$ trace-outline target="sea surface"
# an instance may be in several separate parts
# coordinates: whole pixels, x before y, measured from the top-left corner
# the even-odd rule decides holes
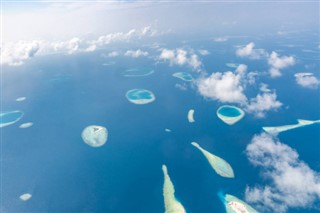
[[[300,48],[291,48],[280,45],[292,42],[314,48],[316,42],[314,38],[310,39],[297,37],[275,44],[271,37],[265,36],[255,44],[261,48],[281,50],[281,54],[294,54],[300,62],[291,69],[284,70],[282,78],[270,79],[266,74],[259,77],[259,82],[264,82],[277,91],[278,97],[284,105],[281,109],[267,113],[266,117],[260,119],[251,114],[246,114],[243,119],[234,125],[230,126],[221,121],[216,115],[216,110],[223,104],[216,101],[208,100],[199,95],[193,83],[185,82],[171,75],[176,72],[189,72],[195,79],[200,75],[187,67],[171,66],[167,63],[155,63],[152,58],[142,58],[134,59],[126,57],[107,58],[100,55],[111,50],[100,50],[94,53],[82,53],[75,55],[50,55],[39,57],[19,67],[4,67],[2,75],[2,111],[22,110],[25,115],[15,124],[2,128],[2,196],[4,212],[78,212],[157,213],[164,212],[162,164],[166,165],[176,191],[175,195],[184,206],[188,212],[201,213],[226,212],[218,193],[231,194],[243,200],[245,187],[263,183],[259,169],[250,164],[244,151],[254,135],[262,132],[262,127],[295,124],[297,118],[315,120],[320,118],[319,90],[304,89],[297,85],[293,75],[297,72],[313,72],[319,78],[319,58],[312,53],[302,52]],[[251,71],[268,72],[267,62],[239,58],[235,56],[235,45],[243,45],[253,38],[236,38],[224,43],[214,43],[208,40],[195,39],[185,44],[195,48],[205,48],[211,51],[210,55],[202,57],[202,61],[208,73],[233,70],[224,64],[229,63],[245,63]],[[319,147],[320,135],[320,125],[316,124],[279,134],[280,141],[297,150],[301,159],[316,171],[320,171]],[[217,175],[200,152],[191,145],[191,141],[196,141],[206,150],[226,160],[233,168],[236,179],[227,179]],[[89,125],[105,126],[108,130],[108,140],[103,147],[93,148],[84,143],[81,137],[82,130]],[[128,90],[139,88],[152,91],[157,99],[153,103],[138,105],[129,102],[125,95]],[[140,69],[155,70],[151,75],[138,77],[127,77],[122,74],[129,69]],[[259,84],[246,89],[247,97],[253,97],[258,93]],[[24,203],[18,197],[25,193],[32,193],[32,198]],[[194,109],[194,123],[188,123],[187,116],[189,109]],[[33,126],[23,129],[18,127],[24,122],[32,122]],[[24,96],[28,98],[24,101],[17,102],[16,98]],[[183,85],[185,89],[178,89],[178,84]],[[165,132],[166,127],[173,132]],[[300,212],[297,210],[290,210],[287,212]],[[310,209],[303,212],[315,212]]]

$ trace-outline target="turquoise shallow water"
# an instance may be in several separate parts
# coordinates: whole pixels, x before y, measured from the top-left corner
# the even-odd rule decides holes
[[[126,69],[126,70],[122,72],[122,75],[126,77],[141,77],[150,75],[154,73],[154,70],[145,68],[139,68],[141,69],[136,68],[132,68],[130,69]]]
[[[237,109],[233,107],[227,106],[225,106],[223,107],[217,112],[224,116],[229,117],[236,117],[242,114],[241,113],[238,109]]]
[[[193,79],[192,75],[188,73],[184,72],[180,72],[178,73],[174,73],[173,76],[181,79],[185,81],[192,81]]]
[[[5,112],[1,113],[0,120],[0,125],[4,125],[8,123],[16,122],[17,121],[23,116],[23,112],[19,111],[12,111],[8,112]]]
[[[135,100],[146,99],[150,99],[151,101],[154,97],[153,93],[150,91],[142,89],[135,89],[128,91],[126,95],[128,99]]]

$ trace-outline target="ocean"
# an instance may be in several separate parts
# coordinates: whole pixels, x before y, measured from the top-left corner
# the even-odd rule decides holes
[[[270,39],[265,43],[260,43],[263,48],[281,47],[281,53],[293,53],[300,62],[290,70],[284,70],[282,77],[271,81],[267,75],[262,75],[258,80],[269,84],[271,89],[277,89],[278,99],[285,104],[279,110],[268,112],[265,118],[257,118],[247,113],[242,120],[231,126],[224,123],[216,116],[216,111],[222,104],[217,101],[207,100],[200,95],[193,84],[171,76],[176,72],[188,72],[195,78],[201,75],[186,67],[172,66],[166,63],[155,63],[152,57],[134,59],[126,57],[109,58],[101,56],[106,50],[102,50],[92,53],[81,53],[74,55],[47,55],[28,62],[20,67],[4,67],[2,75],[2,111],[21,110],[25,115],[15,124],[2,128],[2,196],[4,212],[76,212],[153,213],[164,212],[163,191],[163,174],[161,168],[164,163],[175,187],[175,195],[188,212],[200,213],[225,212],[225,208],[218,195],[224,193],[232,194],[243,200],[245,187],[262,183],[261,170],[251,165],[244,151],[254,135],[262,132],[262,127],[295,124],[297,118],[315,120],[320,118],[319,89],[311,90],[301,88],[296,84],[293,76],[294,72],[313,71],[319,78],[319,61],[311,52],[303,52],[298,48],[291,48],[276,44]],[[207,40],[195,40],[183,45],[208,49],[212,54],[202,57],[207,73],[232,70],[224,64],[231,62],[247,64],[250,71],[268,72],[268,65],[264,62],[237,58],[234,53],[234,44],[246,44],[246,39],[236,38],[228,43],[216,44]],[[320,171],[320,161],[319,157],[320,125],[316,124],[279,134],[279,140],[297,150],[301,159],[316,171]],[[195,141],[208,151],[228,161],[233,168],[235,175],[234,179],[221,178],[212,168],[200,152],[190,144]],[[99,125],[108,128],[108,139],[104,147],[92,148],[82,141],[81,134],[84,128],[90,125]],[[155,101],[144,105],[137,105],[129,102],[126,97],[126,92],[136,88],[151,90],[156,97]],[[155,72],[147,76],[135,77],[122,76],[126,69],[151,69]],[[254,96],[258,92],[259,84],[246,89],[248,96]],[[32,198],[26,202],[20,201],[19,196],[25,193],[32,193]],[[189,109],[194,109],[194,123],[188,123],[187,116]],[[20,129],[19,124],[33,122],[33,127]],[[14,99],[23,96],[28,98],[24,101],[18,102]],[[314,212],[314,210],[306,210],[303,212]],[[287,212],[299,212],[291,209]],[[311,68],[304,67],[311,64]],[[166,128],[173,131],[166,132]]]

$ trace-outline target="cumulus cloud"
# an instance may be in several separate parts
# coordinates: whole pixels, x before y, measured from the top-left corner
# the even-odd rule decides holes
[[[209,51],[204,49],[200,49],[198,52],[200,53],[198,54],[205,56],[205,55],[209,55],[211,53]]]
[[[123,55],[128,56],[135,58],[137,58],[143,56],[147,56],[150,54],[146,51],[143,51],[139,49],[137,50],[131,50],[125,51],[127,52]]]
[[[269,183],[265,185],[252,186],[254,187],[247,186],[245,193],[246,200],[254,204],[263,211],[276,212],[285,212],[290,208],[312,208],[315,203],[320,200],[320,174],[312,169],[304,162],[299,159],[299,154],[289,146],[280,142],[278,139],[264,133],[259,135],[254,136],[251,142],[246,149],[246,154],[249,160],[253,165],[261,168],[263,178]]]
[[[1,48],[2,59],[2,63],[15,66],[22,65],[24,61],[35,56],[39,51],[42,44],[42,41],[38,41],[34,40],[35,41],[28,42],[24,41],[20,41],[16,43],[9,43]]]
[[[246,111],[250,112],[248,113],[253,113],[256,117],[260,117],[260,118],[264,117],[266,112],[271,110],[275,110],[279,108],[283,105],[280,101],[277,100],[277,96],[275,92],[271,93],[267,93],[259,94],[254,98],[251,98],[249,102],[246,107]]]
[[[241,84],[241,79],[242,77],[240,73],[235,73],[228,71],[223,73],[219,72],[212,73],[209,77],[205,78],[200,78],[197,83],[199,93],[203,96],[211,99],[216,100],[223,102],[236,103],[244,103],[247,99],[243,92],[244,92],[244,88]]]
[[[97,39],[89,40],[82,39],[75,37],[69,40],[63,41],[36,41],[38,40],[30,41],[26,41],[12,42],[4,43],[1,49],[2,59],[2,64],[15,65],[22,65],[24,61],[36,55],[43,55],[57,52],[62,53],[73,54],[79,52],[91,52],[95,50],[100,47],[100,48],[113,42],[128,42],[146,37],[151,37],[156,35],[157,31],[148,26],[141,29],[133,29],[125,33],[123,32],[112,33],[102,36],[98,37]],[[139,51],[131,54],[133,57],[139,55],[139,56],[147,54],[145,52]],[[130,55],[130,51],[128,54]]]
[[[68,54],[72,54],[80,50],[80,48],[84,50],[87,50],[87,48],[92,48],[92,45],[84,47],[84,42],[80,39],[76,37],[73,38],[67,41],[55,42],[53,42],[50,44],[54,51],[61,52],[67,52]],[[44,51],[51,51],[53,50],[49,47],[45,47]]]
[[[268,87],[270,86],[266,85],[268,84],[262,83],[261,82],[259,90],[266,93],[271,92],[271,91]]]
[[[263,57],[264,56],[266,56],[266,52],[262,49],[254,49],[255,44],[252,42],[243,47],[238,48],[236,51],[236,55],[240,57],[247,57],[251,59],[259,59]]]
[[[306,88],[317,88],[319,86],[320,82],[320,80],[316,78],[313,74],[314,73],[297,73],[294,75],[297,83],[299,85]]]
[[[198,56],[192,51],[189,52],[183,49],[163,49],[159,57],[160,60],[169,61],[170,64],[173,65],[187,65],[193,68],[194,69],[200,69],[200,68],[202,64]]]
[[[279,108],[284,104],[277,100],[277,95],[275,91],[271,92],[271,91],[266,84],[261,84],[260,89],[263,93],[261,94],[257,94],[256,97],[248,99],[245,93],[245,88],[249,85],[255,84],[256,72],[248,72],[248,68],[245,64],[241,64],[236,68],[235,72],[228,71],[226,72],[216,72],[207,77],[200,77],[196,82],[197,87],[199,92],[203,97],[219,101],[223,103],[233,103],[240,104],[248,113],[252,113],[258,118],[263,118],[268,111],[275,110]]]
[[[282,69],[286,68],[295,64],[295,61],[294,57],[290,56],[285,56],[279,57],[278,53],[277,53],[273,51],[270,55],[268,59],[268,64],[271,66],[269,70],[271,77],[278,77],[282,75],[281,70]]]
[[[239,74],[242,75],[244,75],[247,70],[247,65],[243,64],[240,64],[236,69],[235,71]]]

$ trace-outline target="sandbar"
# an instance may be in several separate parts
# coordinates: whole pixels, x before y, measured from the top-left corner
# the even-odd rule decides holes
[[[163,165],[162,168],[164,176],[163,194],[164,198],[165,209],[165,213],[186,213],[186,211],[182,204],[175,198],[175,191],[173,183],[171,181],[170,177],[169,177],[166,165]]]
[[[207,151],[201,147],[200,146],[198,143],[194,142],[190,143],[202,152],[202,153],[206,158],[211,166],[216,172],[218,174],[223,177],[230,178],[234,178],[234,173],[232,168],[228,162],[227,162],[223,159]]]
[[[101,126],[94,125],[90,125],[85,128],[82,133],[81,136],[84,142],[88,145],[92,147],[99,147],[103,146],[106,142],[108,138],[108,131],[105,127]]]
[[[188,118],[189,123],[191,123],[195,122],[194,117],[194,111],[195,113],[194,109],[190,109],[188,112],[187,118]]]

